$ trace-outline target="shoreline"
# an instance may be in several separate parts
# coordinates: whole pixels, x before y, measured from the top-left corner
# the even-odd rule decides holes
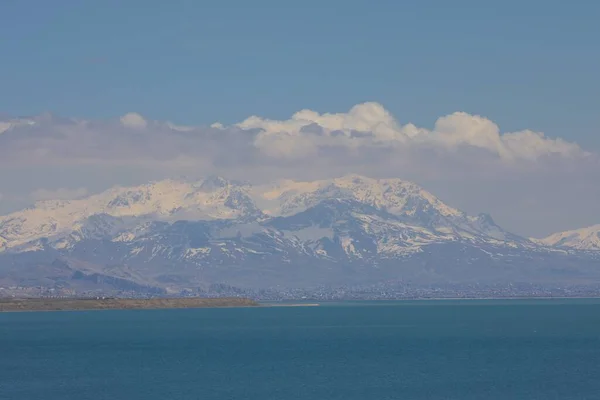
[[[7,312],[40,312],[63,311],[89,311],[112,310],[145,310],[178,309],[221,308],[260,307],[259,303],[250,299],[240,298],[167,298],[145,299],[64,299],[31,298],[29,299],[0,299],[0,313]]]
[[[540,300],[600,300],[600,297],[579,297],[575,296],[555,297],[493,297],[451,298],[447,297],[437,298],[413,298],[374,300],[328,300],[317,302],[298,303],[292,302],[263,302],[242,298],[167,298],[145,299],[52,299],[42,298],[0,299],[0,313],[39,312],[65,312],[115,310],[148,310],[228,308],[275,308],[318,307],[338,303],[370,303],[374,305],[387,303],[447,301],[508,301],[506,302],[521,300],[531,301]]]

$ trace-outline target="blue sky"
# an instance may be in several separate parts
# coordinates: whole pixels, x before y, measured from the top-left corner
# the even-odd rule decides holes
[[[572,140],[589,149],[600,150],[600,99],[599,2],[589,1],[524,0],[495,2],[462,0],[383,1],[373,2],[360,0],[328,1],[222,0],[218,1],[150,0],[4,0],[1,9],[0,40],[1,114],[28,115],[50,110],[60,115],[93,118],[115,117],[134,110],[150,118],[186,124],[234,123],[254,114],[283,120],[304,107],[323,112],[342,112],[363,101],[379,101],[401,121],[429,127],[441,116],[458,110],[483,115],[497,122],[505,132],[528,128]]]

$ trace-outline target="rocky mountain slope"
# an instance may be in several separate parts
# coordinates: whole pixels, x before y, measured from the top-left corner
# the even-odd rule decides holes
[[[446,204],[415,184],[397,179],[371,179],[354,174],[336,179],[307,182],[281,181],[260,186],[213,177],[194,182],[167,180],[129,188],[118,187],[82,199],[40,202],[29,208],[0,218],[0,285],[31,285],[88,288],[103,286],[139,291],[146,289],[172,291],[191,290],[208,285],[224,284],[250,288],[289,287],[314,287],[320,285],[370,284],[392,280],[410,281],[419,284],[458,282],[581,282],[600,279],[597,258],[588,254],[570,254],[560,249],[564,242],[534,241],[505,231],[488,215],[471,216]]]

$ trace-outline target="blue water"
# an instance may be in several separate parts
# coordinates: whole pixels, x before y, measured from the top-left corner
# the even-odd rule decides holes
[[[491,400],[538,399],[600,399],[600,300],[539,300],[534,301],[436,301],[377,303],[338,303],[320,307],[284,308],[67,312],[0,314],[0,399],[31,400],[239,399],[316,400],[339,399],[429,399]]]

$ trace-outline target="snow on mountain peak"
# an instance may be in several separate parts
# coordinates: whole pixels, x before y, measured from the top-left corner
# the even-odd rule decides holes
[[[353,174],[350,174],[339,178],[306,182],[300,182],[288,180],[280,181],[272,185],[256,188],[255,193],[257,203],[266,204],[265,213],[272,215],[290,215],[302,211],[315,205],[326,198],[337,198],[350,199],[382,209],[392,214],[401,215],[414,215],[420,207],[427,206],[432,208],[444,217],[464,217],[465,213],[448,206],[431,194],[416,184],[398,179],[375,179]]]
[[[531,239],[539,244],[555,247],[561,247],[570,248],[578,250],[593,250],[595,251],[600,250],[600,224],[585,228],[556,233],[549,236],[543,239]]]
[[[227,220],[265,217],[283,217],[295,215],[328,201],[340,201],[332,207],[349,207],[350,212],[357,215],[364,212],[359,209],[362,205],[384,215],[388,214],[390,219],[415,229],[426,229],[429,235],[449,237],[479,238],[498,241],[521,241],[518,237],[507,233],[497,226],[489,216],[471,217],[461,211],[447,205],[416,184],[398,179],[375,179],[352,174],[337,178],[306,182],[283,180],[270,184],[253,186],[249,184],[229,181],[220,177],[210,177],[194,182],[168,179],[132,187],[115,187],[98,194],[74,200],[47,200],[38,202],[32,207],[0,218],[0,251],[21,246],[39,239],[47,238],[52,242],[66,246],[83,238],[97,236],[129,223],[140,223],[144,221],[211,220]],[[99,220],[89,221],[95,216],[101,216]]]
[[[213,186],[213,190],[199,190],[203,182],[191,183],[167,179],[133,187],[115,187],[89,197],[75,200],[50,200],[40,201],[30,208],[0,217],[0,236],[4,237],[6,247],[14,247],[44,237],[50,238],[76,230],[77,224],[94,215],[103,214],[114,217],[146,217],[158,220],[189,219],[227,219],[240,217],[245,213],[255,211],[247,198],[244,187],[239,187],[228,184],[226,180],[220,180],[221,186]]]

